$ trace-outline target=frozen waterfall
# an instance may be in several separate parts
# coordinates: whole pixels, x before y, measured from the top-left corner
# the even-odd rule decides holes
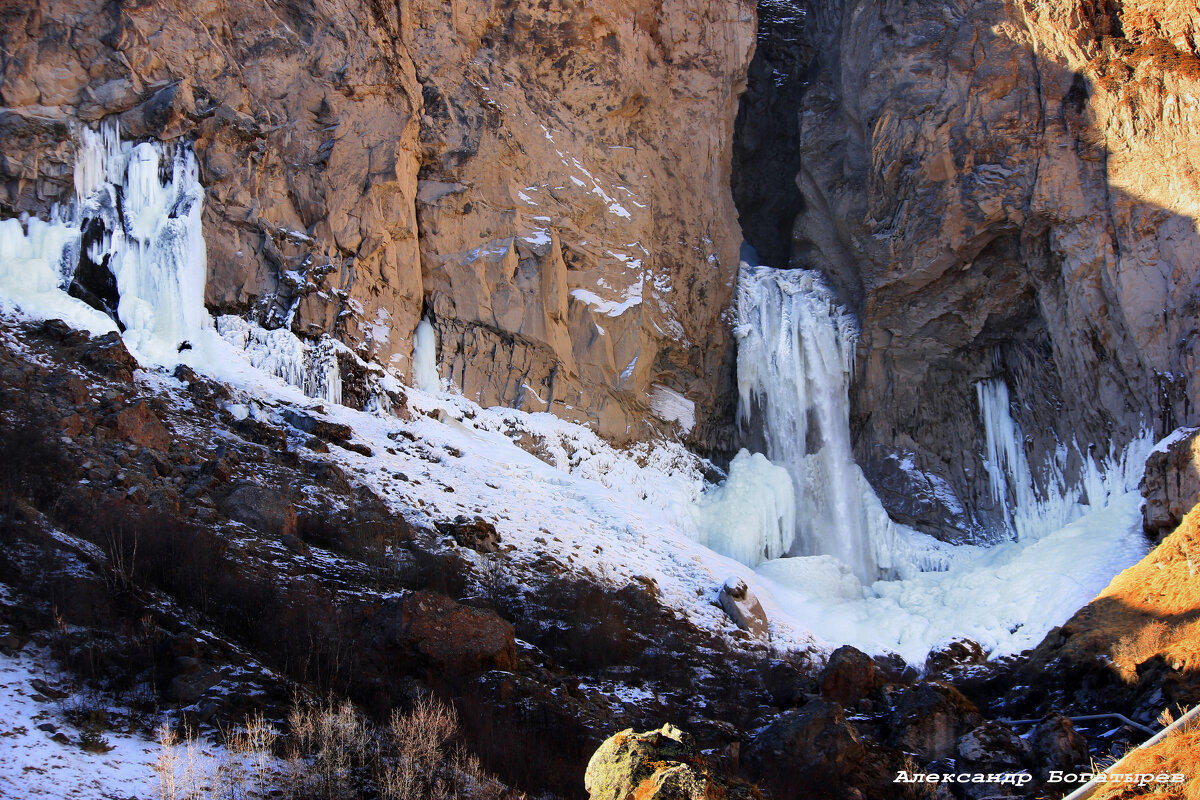
[[[896,532],[853,457],[850,438],[848,389],[852,375],[857,329],[853,319],[837,304],[818,272],[803,270],[780,270],[743,264],[738,282],[738,354],[739,422],[761,424],[769,459],[789,471],[795,492],[796,536],[788,555],[831,555],[850,567],[856,576],[868,585],[893,568]]]
[[[74,178],[75,196],[68,208],[53,208],[48,221],[30,217],[0,222],[0,285],[17,306],[48,317],[59,316],[96,333],[116,328],[106,315],[65,294],[79,262],[84,258],[113,275],[119,295],[117,310],[128,346],[142,357],[161,364],[177,361],[179,352],[192,344],[188,340],[212,324],[202,302],[206,275],[206,255],[201,223],[203,197],[194,156],[189,146],[122,142],[115,124],[107,124],[98,132],[84,127],[79,133]],[[90,233],[85,253],[84,230]]]
[[[194,154],[188,143],[124,142],[114,122],[95,130],[85,127],[78,131],[73,200],[66,208],[54,207],[48,221],[29,216],[0,221],[0,296],[34,317],[60,318],[96,334],[115,330],[118,326],[108,315],[67,293],[80,264],[91,263],[96,274],[110,274],[116,288],[116,307],[101,303],[120,320],[126,345],[142,362],[170,366],[183,361],[206,364],[219,374],[231,344],[250,365],[300,388],[306,395],[336,404],[342,402],[343,383],[338,358],[358,359],[344,345],[326,336],[310,344],[286,329],[268,330],[244,319],[228,316],[214,322],[204,305],[207,264],[202,218],[204,195]],[[378,377],[368,369],[366,406],[385,410],[391,405]]]

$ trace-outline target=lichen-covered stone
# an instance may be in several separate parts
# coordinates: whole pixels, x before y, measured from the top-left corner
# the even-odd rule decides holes
[[[631,729],[619,732],[605,741],[589,761],[585,775],[585,787],[591,800],[723,800],[730,797],[751,800],[761,797],[756,789],[717,777],[704,757],[700,755],[691,736],[669,723],[654,732],[638,733]]]

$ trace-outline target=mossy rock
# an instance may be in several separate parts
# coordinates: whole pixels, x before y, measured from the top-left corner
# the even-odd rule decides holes
[[[603,743],[590,760],[585,775],[585,786],[592,800],[722,800],[726,798],[752,798],[761,797],[755,789],[715,778],[706,759],[698,752],[691,737],[675,726],[667,724],[658,730],[642,733],[629,729],[617,733]]]

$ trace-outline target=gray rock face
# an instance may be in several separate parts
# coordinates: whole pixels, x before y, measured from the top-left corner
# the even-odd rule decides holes
[[[1178,526],[1184,517],[1200,500],[1200,429],[1186,434],[1169,445],[1162,451],[1153,453],[1147,461],[1144,479],[1141,489],[1145,502],[1143,509],[1144,528],[1149,535],[1160,539]]]
[[[1200,235],[1196,234],[1200,113],[1185,99],[1200,87],[1192,18],[1162,0],[1124,3],[1118,12],[1053,0],[1032,5],[997,2],[963,3],[837,0],[794,4],[804,12],[772,35],[771,49],[802,60],[806,84],[798,102],[784,72],[766,75],[779,82],[784,114],[796,114],[799,202],[785,265],[825,271],[863,324],[851,410],[857,457],[895,519],[951,536],[982,529],[997,520],[980,459],[982,444],[975,384],[985,378],[1007,382],[1031,463],[1039,465],[1057,441],[1122,445],[1145,424],[1172,430],[1200,397],[1195,371]],[[791,123],[761,116],[741,119],[738,159],[755,153],[754,145]],[[764,253],[780,249],[767,232],[746,224],[749,241]],[[735,183],[736,199],[744,213],[765,208],[754,192]],[[784,212],[796,204],[780,194]]]

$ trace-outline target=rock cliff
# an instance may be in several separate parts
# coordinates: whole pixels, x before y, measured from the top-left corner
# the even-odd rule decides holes
[[[209,256],[208,306],[215,311],[249,314],[268,327],[288,326],[304,336],[335,335],[361,354],[408,373],[415,323],[428,314],[439,336],[442,371],[471,397],[590,422],[616,441],[677,423],[700,445],[720,440],[727,415],[721,390],[732,364],[726,321],[740,238],[729,190],[733,120],[754,41],[754,4],[682,0],[567,2],[317,0],[87,3],[49,0],[0,6],[0,209],[6,215],[42,211],[71,197],[72,126],[118,119],[124,136],[194,141],[207,194],[204,223]]]
[[[799,9],[774,30],[765,30],[747,95],[761,110],[740,120],[736,164],[799,119],[792,153],[800,199],[782,204],[783,217],[744,226],[749,240],[765,255],[782,249],[771,233],[791,225],[784,265],[826,271],[862,323],[852,417],[857,454],[894,517],[935,530],[971,529],[995,521],[978,453],[983,451],[975,383],[997,377],[1008,383],[1032,464],[1041,463],[1058,441],[1122,445],[1144,424],[1166,433],[1189,417],[1200,393],[1195,374],[1198,281],[1200,277],[1200,172],[1198,19],[1194,5],[1165,2],[837,2],[760,3]],[[926,490],[921,472],[950,482],[966,512]],[[734,182],[739,209],[770,209],[752,190]],[[908,458],[920,471],[897,469]]]

